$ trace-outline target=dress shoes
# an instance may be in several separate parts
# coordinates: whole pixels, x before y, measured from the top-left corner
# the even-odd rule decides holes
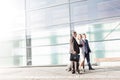
[[[89,70],[96,70],[93,68],[89,68]]]
[[[75,71],[72,71],[72,74],[75,74]]]
[[[70,67],[68,70],[68,72],[72,70]]]
[[[76,70],[78,74],[80,74],[80,70]]]

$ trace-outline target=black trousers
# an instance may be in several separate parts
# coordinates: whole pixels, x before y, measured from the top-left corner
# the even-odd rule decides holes
[[[89,69],[92,68],[90,61],[90,57],[89,53],[85,53],[85,58],[87,61],[87,62]]]
[[[79,70],[79,60],[80,56],[77,54],[78,56],[76,57],[78,58],[74,60],[74,55],[72,54],[70,54],[70,61],[72,62],[71,67],[73,71],[77,71]],[[75,70],[75,69],[76,69],[77,70]]]

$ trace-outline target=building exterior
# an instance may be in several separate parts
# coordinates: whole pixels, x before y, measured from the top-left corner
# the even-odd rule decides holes
[[[97,58],[116,57],[120,57],[120,43],[119,45],[120,40],[120,36],[118,36],[120,32],[120,4],[119,6],[120,0],[5,0],[0,2],[1,13],[0,18],[0,38],[1,36],[0,43],[0,66],[25,66],[29,65],[33,66],[52,65],[64,65],[69,63],[69,43],[71,32],[74,30],[78,32],[79,33],[86,33],[89,41],[92,52],[91,55],[91,59],[92,63],[96,63],[94,59]],[[106,63],[100,63],[100,65],[106,65]],[[113,64],[118,64],[118,62],[114,62]],[[111,63],[107,63],[107,65],[109,64]]]

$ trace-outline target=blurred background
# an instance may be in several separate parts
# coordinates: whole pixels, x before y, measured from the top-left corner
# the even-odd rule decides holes
[[[71,33],[74,29],[77,33],[85,33],[87,34],[87,38],[89,41],[92,52],[91,55],[91,60],[92,64],[103,65],[103,66],[112,64],[113,66],[118,65],[119,65],[120,62],[99,62],[99,63],[94,60],[97,58],[120,58],[120,35],[119,37],[120,31],[120,0],[0,0],[0,54],[0,67],[7,66],[5,67],[24,66],[40,66],[47,65],[45,66],[54,65],[65,65],[69,63],[69,42]]]

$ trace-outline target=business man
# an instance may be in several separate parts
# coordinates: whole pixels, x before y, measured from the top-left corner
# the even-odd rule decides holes
[[[90,52],[91,52],[88,41],[86,38],[86,34],[82,34],[83,40],[83,44],[84,42],[83,46],[84,50],[85,58],[87,61],[87,65],[88,63],[89,70],[94,70],[91,65],[90,60]]]

